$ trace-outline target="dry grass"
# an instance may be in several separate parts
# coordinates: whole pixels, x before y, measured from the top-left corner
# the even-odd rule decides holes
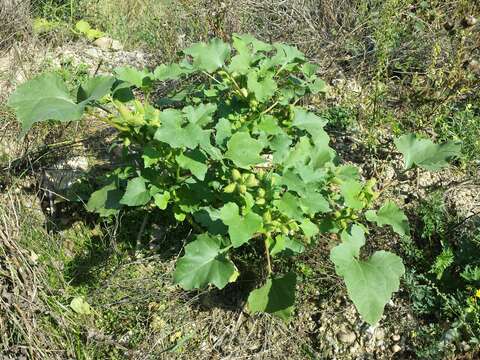
[[[214,291],[191,293],[180,291],[169,282],[175,256],[167,260],[147,252],[145,258],[133,258],[118,249],[115,236],[104,229],[105,249],[83,244],[71,245],[81,237],[96,241],[99,237],[85,226],[76,233],[71,229],[53,236],[44,231],[44,219],[33,221],[32,209],[21,204],[26,195],[2,186],[0,173],[0,295],[0,336],[3,355],[36,359],[93,358],[190,359],[305,359],[310,354],[329,357],[337,325],[350,319],[341,313],[346,308],[340,294],[337,299],[331,292],[341,293],[332,268],[322,269],[329,260],[321,258],[307,261],[312,268],[319,270],[309,282],[325,292],[323,300],[309,289],[302,289],[307,295],[299,300],[298,317],[288,326],[268,316],[253,317],[242,311],[242,298],[236,294]],[[282,41],[296,45],[321,64],[322,75],[328,80],[359,81],[364,92],[360,95],[347,87],[334,87],[331,101],[358,110],[358,119],[372,136],[384,121],[393,118],[395,130],[406,125],[422,131],[432,125],[430,103],[444,101],[444,90],[462,88],[441,104],[447,107],[472,98],[480,83],[477,78],[465,76],[465,61],[478,56],[478,27],[471,29],[463,43],[459,20],[467,13],[478,13],[478,4],[469,1],[431,2],[441,13],[431,21],[429,12],[412,8],[413,1],[307,0],[226,0],[200,1],[180,0],[169,2],[150,0],[100,1],[83,0],[74,2],[75,20],[84,17],[131,48],[141,46],[156,54],[161,61],[175,60],[178,52],[190,43],[216,36],[228,40],[233,32],[250,32],[267,41]],[[50,46],[49,39],[38,39],[29,32],[29,0],[8,1],[8,6],[0,8],[0,52],[13,48],[11,66],[0,78],[10,78],[19,71],[27,79],[38,70],[34,60],[37,54]],[[2,90],[0,99],[0,125],[0,142],[15,142],[17,127],[11,114],[1,106],[8,93]],[[97,313],[94,318],[82,318],[74,315],[68,307],[69,299],[79,293],[85,295]],[[21,156],[44,142],[48,127],[32,135],[15,150],[15,157]],[[73,271],[52,267],[49,261],[37,262],[33,248],[38,248],[38,254],[64,265],[81,264]],[[412,36],[399,39],[417,21],[426,25],[419,38]],[[407,306],[391,310],[391,328],[402,322]],[[452,18],[458,31],[454,38],[443,30],[444,22]],[[97,249],[112,255],[105,262],[91,263]],[[68,284],[85,270],[92,283]],[[414,95],[422,100],[431,99],[425,108],[416,106]],[[420,76],[421,86],[414,85],[414,73]],[[59,274],[54,285],[51,280],[52,271]],[[331,327],[330,338],[320,328]],[[437,58],[432,55],[436,46],[441,48]],[[225,299],[237,299],[236,303],[225,303]],[[136,232],[138,220],[130,226]],[[26,171],[33,170],[27,160]],[[46,248],[38,247],[39,243],[49,244]],[[74,253],[63,258],[59,253]],[[399,124],[400,114],[406,123]],[[327,254],[327,248],[316,253]],[[376,91],[385,84],[384,92]],[[349,359],[348,353],[338,357]]]
[[[58,359],[63,358],[64,349],[59,348],[57,333],[46,330],[45,318],[50,318],[50,321],[56,321],[58,325],[57,329],[60,333],[69,327],[68,318],[61,317],[52,309],[52,305],[45,302],[46,295],[50,291],[45,270],[38,263],[38,255],[25,249],[22,244],[25,240],[25,224],[26,216],[24,207],[18,195],[7,192],[1,195],[0,204],[0,290],[0,337],[1,347],[0,356],[34,359]],[[37,228],[31,232],[42,234],[42,224],[32,221],[28,225]],[[45,232],[43,236],[48,237]]]
[[[16,41],[28,34],[30,11],[30,0],[2,0],[2,3],[0,7],[0,54],[7,49]]]

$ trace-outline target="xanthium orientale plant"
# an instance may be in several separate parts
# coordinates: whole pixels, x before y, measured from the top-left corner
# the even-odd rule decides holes
[[[298,104],[305,96],[326,92],[326,84],[316,76],[317,66],[307,61],[303,53],[293,47],[280,43],[268,44],[248,35],[233,35],[232,46],[218,39],[192,45],[183,51],[184,58],[181,62],[158,66],[153,72],[126,67],[117,69],[112,76],[95,76],[79,87],[74,98],[59,77],[53,74],[44,74],[18,87],[9,100],[9,104],[16,112],[24,135],[34,123],[48,120],[67,121],[79,120],[85,112],[97,107],[106,111],[100,119],[117,129],[117,139],[124,147],[126,165],[107,174],[104,186],[92,193],[87,205],[87,209],[104,217],[113,216],[130,207],[158,208],[173,213],[176,221],[191,223],[197,233],[175,266],[174,281],[187,290],[213,285],[220,289],[237,280],[240,271],[230,257],[232,250],[257,242],[264,250],[266,274],[263,285],[250,293],[247,304],[250,312],[268,312],[286,320],[293,313],[297,275],[293,272],[283,273],[277,259],[302,253],[316,244],[319,233],[338,233],[339,244],[332,249],[330,256],[338,275],[344,279],[349,296],[365,321],[374,325],[381,317],[385,305],[398,288],[404,268],[400,257],[385,251],[377,251],[367,258],[361,254],[369,224],[388,225],[401,236],[409,236],[408,220],[395,203],[388,201],[377,212],[371,208],[377,196],[374,190],[374,179],[363,182],[356,167],[342,164],[329,143],[329,137],[324,129],[326,121]],[[174,81],[180,84],[174,93],[151,104],[152,92],[157,82]],[[428,162],[414,151],[405,163],[407,167]],[[415,138],[405,138],[398,143],[407,152],[420,141]],[[142,100],[135,99],[132,89],[143,93]]]

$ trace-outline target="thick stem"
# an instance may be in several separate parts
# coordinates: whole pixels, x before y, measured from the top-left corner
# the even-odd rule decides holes
[[[268,239],[266,236],[264,240],[265,249],[265,253],[267,261],[267,268],[268,274],[269,276],[272,272],[271,261],[269,248],[268,243]]]
[[[267,113],[271,111],[278,103],[278,101],[275,102],[268,108],[261,113],[262,115]]]

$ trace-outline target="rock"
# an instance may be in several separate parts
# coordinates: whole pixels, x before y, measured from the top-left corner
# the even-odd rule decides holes
[[[375,332],[375,339],[379,340],[383,340],[385,336],[385,330],[382,328],[377,328]]]
[[[87,48],[89,49],[85,49],[84,52],[86,55],[92,58],[99,58],[101,56],[101,52],[98,49],[94,48]]]
[[[356,334],[352,331],[341,331],[337,336],[338,340],[343,343],[348,344],[352,344],[356,339]]]
[[[392,335],[391,339],[396,342],[398,342],[400,339],[401,338],[400,335],[396,334],[395,334],[393,335]]]
[[[452,189],[449,193],[446,198],[446,202],[452,210],[456,212],[459,217],[464,217],[473,216],[479,210],[478,201],[480,198],[480,187],[477,185],[469,184]]]
[[[467,352],[471,350],[471,346],[467,343],[464,340],[462,343],[461,341],[461,345],[460,343],[462,351]]]
[[[349,350],[349,351],[351,354],[355,354],[355,353],[359,352],[360,348],[361,347],[357,344],[356,344],[352,346],[351,346]]]
[[[92,43],[96,46],[102,49],[103,50],[110,50],[112,47],[113,43],[113,39],[109,37],[102,37],[97,39]]]
[[[60,161],[49,169],[45,170],[42,180],[42,187],[49,191],[58,192],[62,192],[66,190],[84,174],[88,169],[88,159],[83,156],[79,156]]]
[[[480,74],[480,65],[479,61],[475,59],[471,59],[468,63],[467,67],[468,67],[469,70],[478,74]]]
[[[117,40],[113,40],[111,46],[111,50],[116,51],[121,51],[123,50],[123,46],[121,42]]]
[[[397,344],[396,344],[391,347],[393,348],[391,348],[393,353],[397,353],[397,352],[401,351],[401,347]]]
[[[477,19],[472,15],[466,15],[462,21],[462,26],[466,28],[466,27],[470,27],[476,25],[477,21]]]

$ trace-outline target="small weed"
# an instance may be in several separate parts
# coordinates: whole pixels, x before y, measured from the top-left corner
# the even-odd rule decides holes
[[[404,243],[404,248],[411,261],[410,269],[405,279],[412,303],[412,308],[418,315],[427,320],[427,324],[420,327],[420,332],[413,337],[418,357],[427,359],[433,356],[449,356],[460,350],[460,343],[467,343],[472,347],[477,347],[480,334],[479,279],[476,272],[480,264],[477,254],[480,250],[480,229],[474,221],[466,222],[462,228],[458,227],[458,223],[464,221],[453,216],[446,209],[442,192],[436,192],[423,202],[418,209],[418,214],[421,221],[417,243]]]

